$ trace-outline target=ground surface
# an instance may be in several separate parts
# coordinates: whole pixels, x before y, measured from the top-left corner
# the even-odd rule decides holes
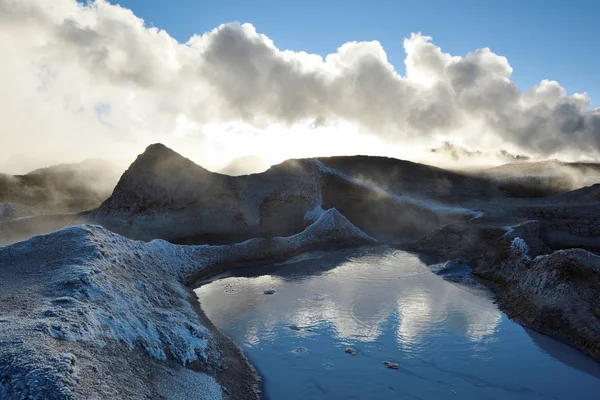
[[[86,212],[48,215],[48,204],[38,205],[25,189],[34,184],[36,191],[53,188],[55,172],[33,172],[37,178],[19,178],[17,195],[0,187],[0,245],[85,222],[104,226],[80,225],[0,248],[0,398],[176,398],[178,394],[202,391],[200,398],[256,398],[257,377],[239,350],[201,315],[187,286],[196,281],[246,263],[285,258],[309,249],[334,246],[345,247],[383,241],[471,265],[476,276],[495,291],[503,311],[525,325],[561,339],[600,359],[600,277],[600,206],[600,169],[594,164],[518,164],[478,173],[463,173],[382,157],[337,157],[288,161],[259,174],[235,177],[211,173],[162,145],[151,145],[121,177],[113,192],[97,209]],[[76,212],[90,198],[67,190],[75,196]],[[2,177],[6,181],[14,185],[14,177]]]

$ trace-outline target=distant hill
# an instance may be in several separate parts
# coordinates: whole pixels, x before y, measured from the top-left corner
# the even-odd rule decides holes
[[[76,212],[97,207],[104,200],[109,197],[122,171],[111,162],[103,160],[94,159],[79,163],[67,164],[62,164],[36,170],[24,175],[16,175],[0,174],[0,203],[13,203],[19,205],[33,207],[44,213]]]
[[[500,183],[499,188],[516,197],[544,197],[567,192],[595,184],[600,182],[600,163],[584,163],[580,162],[572,163],[561,162],[556,160],[548,161],[511,163],[484,170],[483,175],[496,180]]]
[[[510,163],[486,169],[485,172],[496,175],[511,175],[511,176],[527,174],[532,175],[543,175],[576,171],[588,175],[600,175],[600,163],[582,162],[563,162],[556,160],[546,160],[548,161],[524,162],[518,162]]]

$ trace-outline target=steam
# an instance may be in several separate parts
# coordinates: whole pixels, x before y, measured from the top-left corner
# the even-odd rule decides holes
[[[218,171],[219,173],[234,176],[246,175],[249,171],[258,173],[266,171],[270,166],[266,161],[261,158],[257,156],[247,156],[239,158],[233,160],[224,168]]]
[[[54,163],[106,156],[130,158],[153,142],[162,142],[214,171],[224,168],[234,159],[260,157],[268,165],[287,158],[341,154],[373,154],[418,159],[417,147],[425,158],[432,156],[428,150],[448,141],[487,153],[501,147],[508,153],[539,157],[596,158],[600,147],[600,108],[593,109],[586,93],[569,95],[558,82],[547,80],[522,92],[511,80],[512,69],[507,59],[484,47],[459,58],[443,52],[427,35],[413,34],[404,40],[406,76],[398,75],[379,42],[348,42],[327,57],[278,49],[272,41],[249,24],[229,23],[180,44],[162,30],[147,26],[129,10],[99,0],[85,5],[72,0],[54,0],[50,8],[44,0],[0,0],[0,51],[7,56],[0,67],[0,106],[4,116],[0,121],[3,152],[0,156],[0,171],[14,173]]]
[[[531,157],[521,154],[515,154],[503,149],[495,151],[485,152],[478,150],[471,150],[463,146],[458,146],[446,141],[440,146],[429,150],[435,158],[432,158],[434,164],[445,167],[452,168],[459,166],[462,168],[479,168],[491,165],[519,162],[531,161]]]

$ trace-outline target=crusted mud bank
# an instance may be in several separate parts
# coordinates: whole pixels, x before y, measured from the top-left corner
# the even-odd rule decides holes
[[[282,258],[294,253],[329,245],[356,245],[374,243],[373,239],[354,226],[335,210],[328,210],[300,234],[285,238],[255,239],[229,246],[181,246],[158,240],[147,243],[130,240],[97,226],[85,225],[68,228],[12,245],[0,248],[0,338],[0,398],[7,399],[148,398],[258,399],[258,377],[237,346],[215,329],[202,313],[193,294],[185,284],[200,273],[255,260]]]
[[[447,259],[465,261],[472,267],[474,275],[495,292],[500,308],[512,318],[526,326],[564,341],[600,360],[600,268],[600,256],[582,248],[563,250],[552,250],[543,239],[547,233],[544,221],[531,220],[504,226],[508,219],[484,219],[480,221],[447,225],[425,236],[411,246],[413,250],[435,254]]]

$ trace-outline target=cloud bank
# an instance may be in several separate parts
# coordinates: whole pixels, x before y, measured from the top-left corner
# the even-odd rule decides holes
[[[4,115],[0,120],[0,169],[21,169],[91,157],[130,157],[152,142],[162,141],[207,166],[218,170],[234,159],[254,155],[275,162],[287,157],[366,153],[407,157],[415,154],[408,149],[422,147],[424,152],[448,140],[486,151],[501,148],[534,156],[597,157],[600,147],[600,108],[593,109],[586,93],[569,95],[557,81],[543,80],[537,86],[521,91],[511,80],[512,69],[507,59],[484,47],[459,58],[443,52],[427,35],[412,34],[404,40],[406,74],[402,77],[387,60],[387,55],[379,42],[348,42],[327,56],[278,49],[272,41],[249,24],[228,23],[180,44],[163,30],[147,26],[129,10],[100,0],[85,5],[72,0],[54,0],[51,6],[44,0],[0,0],[0,50],[4,56],[0,69],[0,107]]]

